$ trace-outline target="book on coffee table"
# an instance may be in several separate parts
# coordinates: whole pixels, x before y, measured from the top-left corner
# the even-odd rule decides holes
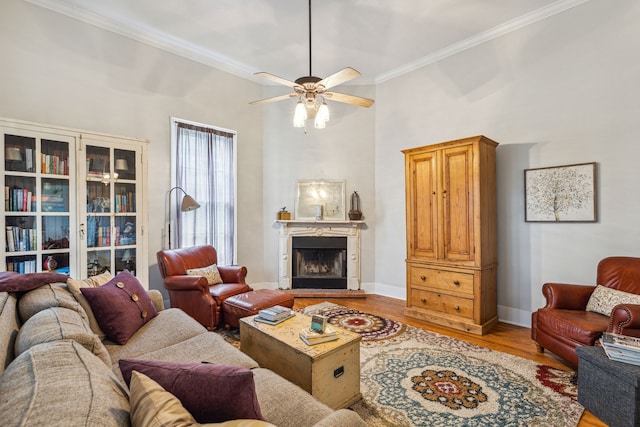
[[[271,321],[277,321],[283,319],[289,318],[292,313],[292,309],[277,305],[275,306],[259,310],[258,315],[260,318]]]
[[[335,329],[329,325],[327,325],[324,332],[322,333],[317,332],[309,328],[305,328],[300,331],[299,335],[303,342],[308,345],[313,345],[338,339],[337,333]]]
[[[253,319],[257,322],[259,322],[271,325],[276,325],[281,323],[295,316],[294,312],[290,311],[289,315],[285,317],[281,317],[276,320],[271,320],[263,318],[259,315],[258,315]]]

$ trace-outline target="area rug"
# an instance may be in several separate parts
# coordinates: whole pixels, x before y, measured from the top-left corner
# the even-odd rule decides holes
[[[548,367],[523,358],[496,351],[373,315],[330,303],[325,302],[303,309],[306,314],[323,314],[331,323],[361,334],[361,391],[364,398],[350,408],[358,412],[369,426],[541,426],[577,426],[584,409],[576,400],[577,389],[572,382],[573,373]]]

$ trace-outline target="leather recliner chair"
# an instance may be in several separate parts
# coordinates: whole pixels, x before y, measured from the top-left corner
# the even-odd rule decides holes
[[[209,286],[205,277],[187,275],[186,270],[206,267],[217,263],[217,253],[215,248],[209,245],[203,245],[194,247],[162,250],[157,253],[157,259],[164,286],[168,290],[171,308],[180,308],[208,329],[213,331],[222,321],[221,303],[229,297],[253,290],[245,281],[247,270],[245,266],[216,266],[224,283]]]
[[[547,349],[577,367],[578,359],[575,349],[579,346],[593,346],[605,330],[620,334],[640,336],[640,305],[622,304],[616,305],[609,316],[585,310],[596,285],[589,286],[572,284],[545,283],[541,289],[546,299],[546,305],[532,314],[531,338],[535,341],[538,352],[542,352]],[[608,257],[600,261],[597,268],[597,284],[629,293],[640,294],[640,258],[626,257]]]

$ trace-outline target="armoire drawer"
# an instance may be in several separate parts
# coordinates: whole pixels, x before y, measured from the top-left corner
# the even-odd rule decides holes
[[[415,308],[420,308],[459,316],[471,319],[473,318],[473,300],[461,297],[453,296],[442,293],[426,291],[421,289],[411,288],[411,306]]]
[[[434,291],[442,290],[449,293],[462,294],[466,294],[472,297],[474,292],[474,278],[473,274],[431,269],[422,267],[410,266],[410,287],[428,288]]]

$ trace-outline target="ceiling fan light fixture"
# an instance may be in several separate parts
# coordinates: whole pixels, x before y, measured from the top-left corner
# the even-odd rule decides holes
[[[329,121],[329,110],[327,105],[324,101],[318,108],[315,118],[314,123],[314,127],[317,129],[324,129],[326,126],[326,122]]]
[[[300,128],[304,127],[307,117],[307,111],[304,103],[300,99],[296,105],[293,120],[293,127]]]

